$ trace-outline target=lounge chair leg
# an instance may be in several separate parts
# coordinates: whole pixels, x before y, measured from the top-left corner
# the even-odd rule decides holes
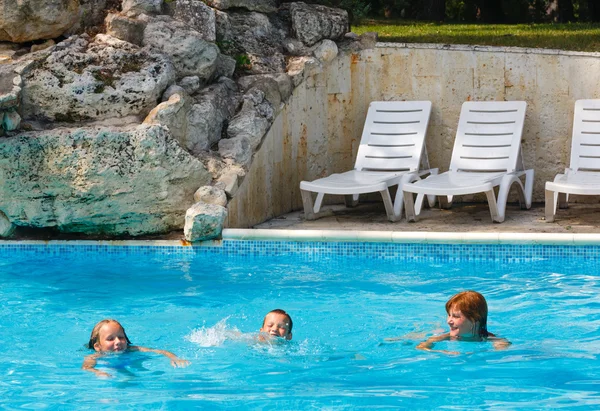
[[[384,204],[388,218],[389,221],[394,222],[400,220],[402,214],[396,215],[394,211],[394,206],[392,202],[391,196],[388,189],[387,188],[384,190],[380,191]]]
[[[525,171],[525,184],[524,189],[525,201],[525,205],[526,209],[530,209],[531,208],[532,200],[533,189],[534,177],[534,169],[530,169]]]
[[[355,207],[358,205],[359,201],[359,195],[357,194],[354,194],[350,195],[345,195],[344,198],[346,207],[350,208]]]
[[[433,208],[435,205],[436,200],[436,196],[434,195],[427,195],[427,197],[429,208]],[[434,169],[432,169],[430,175],[438,175],[438,171],[440,171],[436,168]],[[419,211],[417,214],[421,213],[420,212],[420,208]]]
[[[417,195],[415,203],[415,214],[418,215],[420,214],[423,204],[425,195],[421,193]]]
[[[502,223],[505,218],[504,214],[504,210],[499,210],[494,191],[493,189],[485,192],[487,199],[490,211],[491,217],[493,222]]]
[[[304,208],[305,215],[305,219],[308,220],[312,220],[316,219],[316,217],[313,206],[313,202],[311,192],[305,191],[306,190],[301,190],[301,195]]]
[[[557,193],[553,191],[549,190],[545,190],[545,222],[553,222],[555,217],[557,201]],[[563,193],[559,193],[559,195]]]
[[[440,195],[438,198],[439,208],[442,209],[447,209],[451,208],[453,199],[453,196],[447,196]]]
[[[559,208],[563,209],[567,209],[568,207],[568,194],[564,193],[558,193],[558,202]]]
[[[312,196],[312,192],[304,190],[301,190],[301,196],[304,208],[305,218],[307,220],[314,220],[319,218],[334,215],[333,210],[329,209],[324,211],[320,211],[320,209],[324,195],[324,193],[317,193],[316,199],[313,203]]]
[[[413,193],[407,192],[403,192],[404,206],[405,210],[406,218],[408,222],[416,222],[417,220],[417,215],[415,212],[415,206],[414,202]]]

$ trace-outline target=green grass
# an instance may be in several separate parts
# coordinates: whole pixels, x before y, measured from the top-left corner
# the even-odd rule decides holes
[[[600,52],[600,24],[594,23],[545,24],[490,25],[476,24],[442,24],[426,22],[418,22],[402,20],[365,20],[361,25],[357,25],[352,28],[353,33],[361,34],[368,32],[378,32],[380,42],[387,42],[461,44],[542,48],[594,52]]]

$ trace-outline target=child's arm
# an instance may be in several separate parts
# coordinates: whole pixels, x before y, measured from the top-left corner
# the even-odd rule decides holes
[[[497,350],[503,350],[508,348],[512,343],[506,339],[505,338],[497,337],[492,337],[487,339],[493,343],[493,347]]]
[[[164,350],[154,349],[146,347],[140,346],[129,346],[128,349],[132,351],[151,352],[157,353],[165,356],[171,360],[171,365],[174,367],[186,367],[191,363],[187,360],[181,359],[171,352]]]
[[[460,353],[455,351],[441,350],[434,350],[433,348],[436,342],[444,341],[449,340],[449,333],[431,337],[425,341],[422,342],[417,345],[416,348],[421,350],[433,352],[438,352],[448,354],[458,354]]]
[[[112,377],[112,375],[107,373],[106,372],[95,369],[96,363],[96,359],[102,354],[95,353],[97,354],[92,354],[85,357],[82,367],[82,369],[91,372],[95,373],[97,376],[106,377]]]

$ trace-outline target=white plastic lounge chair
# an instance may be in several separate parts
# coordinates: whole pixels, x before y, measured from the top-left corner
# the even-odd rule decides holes
[[[504,221],[508,194],[513,182],[517,187],[521,208],[531,208],[534,170],[524,170],[520,149],[526,106],[526,101],[509,101],[507,102],[464,102],[462,108],[450,164],[449,171],[403,186],[407,221],[415,221],[421,210],[421,203],[418,196],[416,206],[413,200],[413,193],[420,195],[431,195],[439,196],[440,207],[445,208],[450,207],[453,196],[480,193],[486,193],[492,220],[499,223]],[[494,188],[499,186],[498,199],[496,200]],[[524,188],[520,178],[524,174],[526,179]]]
[[[553,182],[545,182],[545,216],[546,222],[554,221],[558,203],[561,208],[567,208],[569,194],[580,195],[600,195],[600,98],[591,100],[577,100],[575,106],[570,163],[570,168],[565,169],[565,173],[557,175]]]
[[[437,169],[430,170],[424,142],[431,110],[431,101],[391,101],[389,102],[372,102],[369,107],[358,151],[354,169],[340,174],[335,174],[313,181],[301,181],[300,186],[306,219],[311,220],[331,213],[320,211],[324,194],[345,195],[346,206],[351,207],[356,205],[360,194],[378,192],[382,195],[388,219],[395,222],[402,217],[403,203],[401,186],[403,182],[430,173],[437,173]],[[393,202],[388,188],[396,185],[400,186]],[[313,193],[317,194],[313,204]]]

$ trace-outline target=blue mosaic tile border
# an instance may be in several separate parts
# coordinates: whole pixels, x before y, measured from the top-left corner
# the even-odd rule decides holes
[[[600,259],[600,246],[591,245],[583,246],[537,245],[437,244],[400,243],[314,242],[270,241],[241,241],[231,240],[224,242],[223,246],[226,250],[226,254],[249,255],[271,255],[300,254],[309,259],[321,257],[362,257],[372,259],[400,259],[410,261],[447,261],[451,262],[466,261],[484,261],[525,262],[543,259]]]
[[[107,255],[143,255],[155,258],[162,256],[166,258],[177,256],[226,256],[230,258],[245,258],[251,256],[283,256],[291,254],[310,260],[316,260],[324,257],[384,259],[415,261],[446,261],[450,262],[473,261],[527,262],[543,259],[600,259],[600,246],[596,245],[566,246],[562,245],[519,245],[402,243],[352,242],[324,242],[253,240],[224,240],[218,244],[194,246],[168,245],[130,245],[90,244],[64,243],[56,244],[6,242],[5,244],[0,243],[0,257],[18,253],[32,253],[36,255],[91,254],[96,256]]]

